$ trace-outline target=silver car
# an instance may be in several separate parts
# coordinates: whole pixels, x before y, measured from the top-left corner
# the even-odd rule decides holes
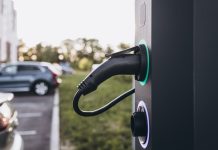
[[[19,133],[15,130],[18,124],[17,115],[17,111],[11,106],[10,102],[13,98],[13,94],[11,93],[0,93],[0,149],[3,150],[23,150],[23,142],[22,138]]]
[[[11,64],[7,64],[1,68],[0,73],[0,91],[7,92],[29,92],[27,91],[33,92],[38,95],[45,95],[51,91],[52,91],[59,85],[60,81],[59,76],[53,71],[48,67],[43,64],[45,63],[35,62],[18,62]]]

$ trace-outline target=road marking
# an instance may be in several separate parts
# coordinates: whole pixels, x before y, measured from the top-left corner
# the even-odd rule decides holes
[[[37,113],[18,113],[18,117],[20,118],[24,118],[37,117],[41,117],[42,115],[43,114],[39,112]]]
[[[37,133],[37,131],[35,130],[31,130],[27,131],[17,131],[21,134],[20,135],[24,136],[29,135],[36,135]]]
[[[50,150],[60,150],[60,145],[59,130],[60,125],[59,122],[59,91],[60,90],[56,89],[54,97],[54,101],[53,105],[52,116],[51,131],[50,147]]]

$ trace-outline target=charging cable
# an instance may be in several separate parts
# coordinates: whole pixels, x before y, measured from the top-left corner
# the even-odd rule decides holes
[[[106,111],[121,101],[125,98],[131,95],[135,92],[135,89],[132,89],[122,94],[104,106],[98,109],[91,111],[84,111],[79,108],[79,100],[82,95],[84,96],[96,90],[98,86],[99,85],[106,80],[111,77],[115,75],[135,75],[135,79],[139,81],[143,81],[145,79],[146,73],[144,70],[146,70],[147,64],[147,56],[146,49],[144,45],[140,45],[129,49],[119,52],[108,55],[105,56],[110,58],[109,59],[98,67],[97,69],[92,72],[79,84],[78,89],[74,97],[73,103],[73,107],[76,113],[82,116],[95,116],[102,113]],[[130,52],[135,52],[131,55]]]

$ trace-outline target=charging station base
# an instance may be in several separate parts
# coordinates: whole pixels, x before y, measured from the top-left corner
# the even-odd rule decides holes
[[[218,0],[213,0],[209,1],[203,0],[135,0],[136,35],[135,42],[137,46],[142,40],[145,41],[150,52],[150,76],[144,85],[137,81],[135,83],[136,93],[134,99],[133,112],[137,111],[138,106],[141,100],[145,103],[148,113],[150,133],[147,147],[142,146],[138,137],[134,138],[133,146],[135,150],[193,150],[218,149],[217,141],[218,137],[218,122],[216,118],[218,117],[218,96],[217,91],[218,79],[217,81],[218,73],[218,49],[218,18]]]

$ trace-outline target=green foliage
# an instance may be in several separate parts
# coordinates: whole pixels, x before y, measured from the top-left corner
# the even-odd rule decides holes
[[[46,61],[54,63],[54,62],[58,62],[58,55],[57,48],[54,48],[50,46],[46,46],[43,51],[42,54],[44,54],[40,57],[42,58],[38,57],[38,59],[39,59],[42,61]]]
[[[123,101],[108,111],[98,116],[94,117],[83,117],[79,116],[73,111],[72,106],[72,99],[77,89],[76,86],[85,78],[85,73],[80,72],[75,75],[71,76],[63,76],[63,82],[60,86],[60,117],[61,133],[60,131],[61,141],[62,145],[68,141],[78,150],[131,150],[131,137],[130,126],[131,104],[131,97],[127,98]],[[131,82],[124,81],[120,81],[118,77],[113,77],[104,83],[94,92],[81,99],[81,107],[85,110],[92,110],[98,108],[102,106],[125,91],[131,88]]]
[[[93,39],[79,38],[75,40],[73,40],[67,39],[62,42],[64,46],[67,50],[70,55],[70,51],[76,51],[77,55],[77,57],[79,60],[85,57],[91,60],[95,63],[99,63],[102,62],[103,58],[101,54],[103,53],[103,49],[101,45],[100,45],[98,40],[97,39]],[[79,49],[78,47],[79,44]]]
[[[25,44],[22,40],[19,41],[18,50],[19,60],[38,61],[44,61],[48,62],[57,63],[64,61],[66,61],[72,64],[73,68],[83,70],[88,70],[90,69],[92,64],[100,64],[105,58],[105,53],[110,54],[114,52],[114,49],[109,45],[105,48],[103,48],[97,39],[91,38],[90,39],[84,38],[80,38],[73,40],[74,39],[69,39],[63,40],[61,44],[57,47],[55,47],[48,45],[44,45],[41,43],[35,45],[35,46],[31,47],[28,49]],[[126,49],[130,47],[129,45],[124,43],[120,43],[118,46],[119,49]]]
[[[80,59],[79,64],[78,65],[79,69],[84,70],[90,70],[92,65],[92,63],[89,59],[84,57],[85,58]]]
[[[114,51],[111,46],[107,46],[106,50],[105,48],[105,53],[108,54],[112,54]]]
[[[125,43],[123,43],[121,42],[118,46],[118,48],[122,50],[130,48],[130,45]]]

